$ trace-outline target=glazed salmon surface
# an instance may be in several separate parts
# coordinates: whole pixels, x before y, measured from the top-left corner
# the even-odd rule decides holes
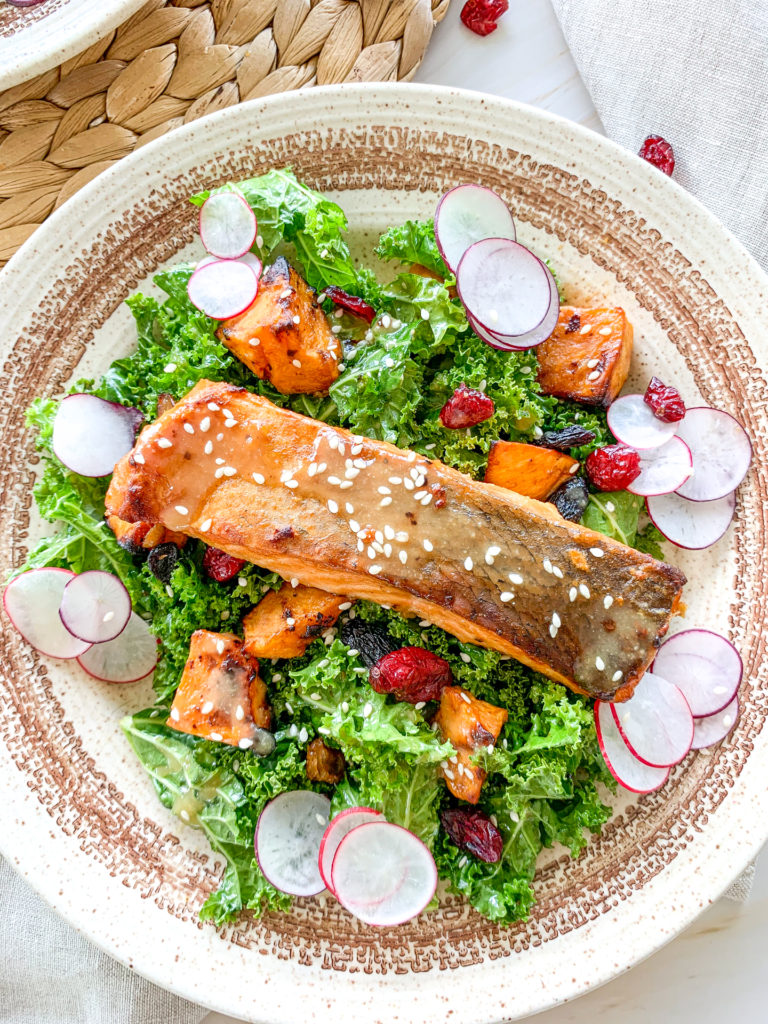
[[[425,618],[461,639],[507,654],[578,691],[603,699],[626,700],[650,663],[677,607],[686,577],[677,569],[560,517],[554,507],[471,478],[425,457],[295,414],[231,384],[202,381],[185,398],[143,430],[134,449],[117,464],[107,497],[107,512],[127,521],[157,522],[309,586],[353,598],[367,599]]]

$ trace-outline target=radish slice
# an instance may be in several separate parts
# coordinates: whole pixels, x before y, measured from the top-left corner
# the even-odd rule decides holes
[[[127,590],[119,578],[113,574],[104,571],[92,570],[77,575],[67,583],[64,589],[59,610],[61,621],[70,633],[89,643],[104,643],[117,637],[127,625],[131,615],[131,600]]]
[[[612,704],[596,701],[594,707],[594,711],[597,736],[602,755],[609,770],[618,783],[626,789],[636,793],[647,793],[660,788],[668,779],[671,768],[655,768],[641,762],[632,754],[621,736],[611,710]]]
[[[734,697],[732,701],[722,710],[713,715],[696,719],[695,723],[692,749],[699,750],[713,745],[721,741],[732,729],[739,718],[739,705],[738,698]]]
[[[607,412],[607,420],[609,428],[619,442],[641,450],[653,449],[664,444],[673,437],[679,424],[674,422],[668,423],[657,418],[640,394],[629,394],[619,398],[610,405]]]
[[[157,662],[157,640],[144,620],[132,612],[124,630],[114,639],[93,645],[83,654],[78,657],[78,662],[87,673],[98,680],[111,683],[124,683],[133,682],[143,679],[153,671]]]
[[[252,267],[239,260],[224,260],[220,259],[202,266],[195,270],[189,280],[187,288],[189,299],[198,309],[213,319],[222,320],[237,316],[250,306],[256,297],[258,286],[258,279]]]
[[[382,818],[381,812],[365,807],[352,807],[342,811],[334,817],[326,829],[321,841],[318,856],[318,865],[321,876],[327,888],[335,895],[331,878],[331,874],[333,859],[341,841],[350,831],[359,825],[368,823]]]
[[[457,271],[457,289],[462,302],[475,321],[501,341],[518,344],[514,338],[531,332],[540,325],[550,311],[551,301],[550,283],[545,266],[528,249],[512,240],[495,237],[476,242],[463,255]]]
[[[636,495],[649,496],[665,494],[673,492],[690,477],[693,471],[693,460],[690,450],[685,442],[676,435],[659,447],[643,451],[640,457],[640,476],[627,486],[627,490]]]
[[[365,923],[383,927],[401,924],[420,914],[427,906],[434,895],[437,883],[437,869],[431,853],[422,841],[403,827],[384,821],[358,825],[342,839],[333,860],[332,877],[335,892],[342,906]]]
[[[549,280],[550,296],[550,306],[542,322],[533,330],[521,335],[503,335],[485,327],[468,312],[468,320],[475,333],[483,340],[497,349],[509,351],[521,351],[535,346],[541,343],[549,337],[556,326],[560,309],[559,296],[554,278],[546,266],[541,264]]]
[[[204,202],[199,215],[199,230],[202,242],[208,252],[221,259],[235,259],[242,256],[249,251],[255,240],[257,232],[257,219],[244,197],[233,192],[223,192],[211,196]]]
[[[75,578],[75,574],[65,569],[47,568],[28,571],[14,578],[5,589],[3,597],[4,608],[14,626],[27,642],[49,658],[72,659],[84,654],[91,644],[75,636],[66,629],[59,616],[59,609],[64,591],[68,583]]]
[[[697,717],[714,715],[731,703],[742,679],[743,667],[741,657],[731,642],[719,634],[703,629],[691,629],[677,633],[662,644],[654,660],[653,671],[678,687],[686,698],[692,714]]]
[[[259,816],[254,839],[256,856],[262,872],[269,882],[281,891],[297,896],[312,896],[324,890],[325,883],[319,871],[318,860],[319,847],[327,826],[330,813],[330,802],[327,797],[309,790],[296,790],[280,794],[266,805]]]
[[[248,252],[234,261],[250,267],[256,275],[257,279],[261,277],[263,266],[262,262],[254,253]],[[196,270],[213,263],[222,262],[218,257],[209,255],[200,260],[195,267]]]
[[[680,495],[693,501],[707,501],[725,497],[741,483],[747,472],[752,458],[752,447],[748,436],[739,422],[727,412],[707,407],[699,407],[687,410],[685,418],[678,424],[677,434],[688,444],[693,456],[695,475],[677,489]]]
[[[653,767],[667,767],[679,763],[690,750],[693,734],[693,718],[688,704],[681,690],[675,685],[653,672],[646,671],[629,700],[620,704],[611,704],[611,710],[620,732],[631,753],[641,761]]]
[[[55,456],[71,471],[85,477],[100,477],[112,473],[116,464],[134,446],[138,411],[88,394],[79,393],[68,396],[61,402],[54,418],[52,443]]]
[[[435,238],[442,257],[449,268],[454,274],[466,250],[476,242],[491,237],[503,237],[516,240],[515,224],[511,213],[501,197],[488,188],[474,184],[466,184],[455,187],[444,194],[438,204],[434,219]]]
[[[688,500],[676,493],[646,497],[647,511],[652,521],[667,539],[679,547],[696,550],[711,546],[723,536],[731,523],[735,509],[735,497],[733,493],[712,501],[702,502]]]

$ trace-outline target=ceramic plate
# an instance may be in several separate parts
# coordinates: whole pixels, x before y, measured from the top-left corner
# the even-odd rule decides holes
[[[141,7],[145,0],[46,0],[34,7],[17,7],[5,0],[0,0],[0,91],[36,76],[59,64],[85,49],[120,24]]]
[[[768,833],[768,744],[763,727],[768,699],[762,616],[768,583],[762,564],[767,544],[765,455],[768,432],[765,323],[768,283],[749,256],[701,206],[664,175],[601,137],[540,111],[481,95],[420,86],[375,86],[314,89],[227,109],[147,146],[93,182],[46,222],[3,271],[0,311],[3,350],[0,488],[7,524],[0,537],[4,565],[19,565],[40,529],[30,506],[35,466],[23,412],[34,396],[60,392],[73,377],[91,376],[135,343],[131,318],[121,302],[162,265],[195,248],[197,217],[186,197],[203,186],[292,163],[299,176],[341,201],[354,227],[353,243],[407,217],[430,216],[438,192],[465,180],[499,189],[514,210],[521,240],[550,257],[572,303],[624,306],[636,328],[632,381],[645,382],[652,371],[677,383],[691,404],[714,404],[739,416],[755,444],[755,466],[740,491],[736,525],[717,546],[703,552],[668,552],[688,575],[686,624],[708,625],[729,635],[744,656],[743,715],[731,736],[716,749],[686,758],[660,792],[616,799],[616,815],[576,862],[558,848],[543,859],[535,884],[538,900],[529,921],[504,930],[479,916],[457,897],[443,896],[439,910],[398,928],[376,932],[347,916],[332,899],[299,900],[292,914],[243,921],[220,932],[197,922],[196,911],[222,869],[201,838],[162,808],[117,727],[120,715],[147,703],[146,687],[100,685],[67,664],[45,663],[2,621],[5,654],[0,709],[0,845],[4,853],[60,913],[114,956],[163,986],[228,1013],[258,1021],[336,1023],[352,1005],[358,1018],[367,1021],[480,1024],[527,1015],[592,988],[641,960],[687,926],[753,857]]]

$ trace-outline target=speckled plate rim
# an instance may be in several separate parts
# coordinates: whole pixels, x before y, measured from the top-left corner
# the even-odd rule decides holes
[[[314,970],[275,959],[259,981],[270,998],[269,1020],[289,1022],[299,1009],[315,1022],[337,1021],[340,1009],[349,1004],[369,1020],[443,1022],[449,1004],[455,1021],[478,1024],[532,1014],[600,985],[644,959],[682,931],[710,903],[717,898],[759,850],[768,835],[768,744],[761,733],[743,768],[696,843],[683,843],[676,859],[622,903],[621,913],[605,914],[512,960],[487,960],[463,971],[434,971],[377,979],[358,974],[326,973],[324,990]],[[611,142],[565,120],[513,102],[461,90],[397,84],[362,87],[326,87],[226,109],[146,147],[85,188],[50,219],[13,259],[5,271],[0,305],[0,324],[8,321],[13,306],[25,292],[25,276],[39,248],[78,253],[77,231],[96,213],[114,214],[104,195],[118,208],[127,206],[131,187],[162,187],[162,179],[152,167],[154,157],[181,148],[192,138],[201,152],[225,143],[228,129],[280,115],[293,127],[313,124],[325,105],[349,105],[350,118],[360,118],[360,110],[379,111],[390,123],[420,117],[439,130],[457,122],[448,110],[507,119],[531,130],[576,140],[594,156],[588,172],[593,183],[616,187],[623,171],[631,170],[631,193],[664,239],[675,239],[683,213],[689,213],[705,226],[718,262],[701,259],[708,278],[722,284],[735,318],[751,321],[749,333],[757,338],[757,314],[744,297],[744,285],[735,290],[718,277],[720,266],[735,267],[756,293],[768,293],[768,281],[755,262],[719,222],[681,188]],[[78,868],[88,864],[88,857],[72,842],[55,846],[58,836],[49,818],[30,802],[23,779],[6,778],[8,799],[1,809],[0,849],[52,906],[100,947],[149,979],[188,998],[230,1014],[264,1020],[263,1003],[255,1008],[248,965],[235,945],[230,946],[232,978],[240,978],[240,989],[221,995],[224,979],[193,958],[188,924],[160,916],[148,901],[128,900],[122,887],[105,872],[91,872],[86,893],[78,885]],[[133,935],[109,930],[116,912],[130,908]],[[463,985],[471,986],[470,1017],[455,1009]],[[570,164],[576,173],[587,173],[582,159]],[[30,843],[30,826],[39,842]]]
[[[146,0],[69,0],[64,6],[57,8],[7,37],[0,36],[0,92],[39,75],[81,52],[121,24],[142,7]]]

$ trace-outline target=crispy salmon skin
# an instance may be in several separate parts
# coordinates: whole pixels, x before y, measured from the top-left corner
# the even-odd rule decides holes
[[[553,507],[468,477],[434,460],[306,418],[229,384],[201,381],[180,402],[143,430],[134,449],[117,464],[107,497],[107,512],[127,521],[157,522],[306,585],[333,593],[387,604],[404,614],[424,617],[462,640],[503,652],[582,693],[608,700],[626,700],[652,659],[679,604],[685,577],[678,569],[560,517]]]

